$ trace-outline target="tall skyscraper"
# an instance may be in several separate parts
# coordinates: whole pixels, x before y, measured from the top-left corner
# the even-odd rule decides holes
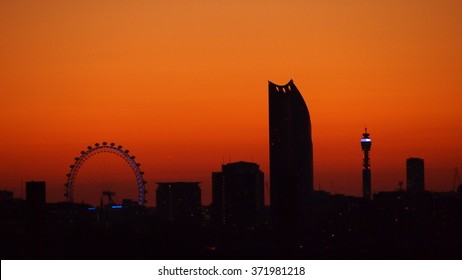
[[[424,176],[424,160],[420,158],[408,158],[406,161],[406,169],[407,187],[407,191],[410,192],[415,193],[419,193],[424,192],[425,187]]]
[[[292,80],[285,85],[279,85],[269,82],[269,123],[270,157],[270,191],[271,213],[273,225],[281,230],[290,231],[296,229],[302,218],[307,196],[313,189],[313,147],[312,143],[310,114],[302,96]]]
[[[229,163],[222,166],[222,172],[212,172],[212,213],[215,224],[221,226],[228,226],[246,228],[253,227],[261,223],[264,207],[264,173],[259,169],[259,165],[255,163],[239,161],[241,162]]]
[[[369,153],[371,149],[372,140],[369,137],[370,134],[367,131],[367,127],[364,134],[363,132],[363,137],[361,140],[361,147],[364,154],[363,163],[362,177],[363,185],[363,198],[367,200],[371,200],[371,177],[370,160]]]

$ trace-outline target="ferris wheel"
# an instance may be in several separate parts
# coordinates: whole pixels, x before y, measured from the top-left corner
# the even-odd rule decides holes
[[[68,178],[65,187],[65,193],[66,201],[73,202],[76,198],[75,189],[78,195],[80,191],[80,197],[90,197],[97,200],[103,191],[115,191],[135,201],[138,205],[142,206],[147,202],[145,198],[147,191],[145,188],[146,182],[143,177],[144,172],[140,170],[140,163],[135,162],[135,156],[129,154],[129,150],[123,150],[122,146],[118,146],[114,143],[101,142],[102,144],[97,143],[93,146],[88,146],[86,150],[82,150],[79,156],[74,158],[75,162],[70,167],[70,172],[66,175]]]

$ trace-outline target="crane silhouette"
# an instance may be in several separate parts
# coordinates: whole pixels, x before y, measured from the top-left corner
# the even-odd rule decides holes
[[[109,191],[103,191],[102,194],[103,196],[107,196],[108,202],[107,206],[111,206],[115,204],[112,198],[112,197],[116,195],[115,192]]]

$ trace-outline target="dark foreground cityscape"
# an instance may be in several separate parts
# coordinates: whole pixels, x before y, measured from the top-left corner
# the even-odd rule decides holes
[[[156,207],[145,207],[145,182],[136,162],[119,146],[105,142],[82,152],[71,167],[66,186],[66,202],[46,203],[46,182],[26,181],[26,200],[15,199],[10,191],[0,191],[0,259],[460,259],[462,255],[462,184],[452,192],[439,193],[425,191],[424,159],[410,157],[406,162],[406,186],[392,192],[372,192],[370,156],[372,141],[367,130],[362,135],[360,146],[364,154],[362,172],[363,177],[362,198],[313,190],[313,149],[309,111],[295,84],[291,81],[285,85],[269,84],[270,207],[264,204],[265,190],[264,175],[257,163],[239,161],[222,165],[220,172],[212,172],[212,204],[201,206],[200,182],[158,182]],[[73,185],[79,169],[90,156],[106,152],[123,158],[134,172],[139,190],[137,200],[124,199],[120,205],[112,201],[114,193],[108,190],[101,194],[106,199],[97,206],[73,202]]]

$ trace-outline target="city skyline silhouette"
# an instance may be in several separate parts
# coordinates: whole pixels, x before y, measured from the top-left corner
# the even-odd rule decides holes
[[[269,83],[268,92],[270,141],[269,146],[272,184],[269,189],[258,163],[241,161],[223,164],[221,172],[212,172],[212,204],[203,206],[200,182],[179,180],[156,182],[156,207],[148,206],[146,199],[147,190],[141,165],[133,154],[122,146],[107,142],[97,143],[80,152],[70,167],[63,200],[57,203],[47,201],[46,181],[29,181],[25,183],[26,199],[16,199],[10,191],[0,190],[0,237],[1,257],[7,259],[201,259],[423,259],[458,259],[462,248],[462,183],[450,192],[433,192],[425,189],[424,158],[408,158],[406,162],[406,190],[400,189],[393,191],[371,193],[370,149],[371,139],[367,130],[362,135],[360,148],[364,153],[363,171],[364,177],[363,196],[335,194],[313,188],[313,155],[311,137],[310,115],[300,92],[292,81],[282,86]],[[88,163],[106,155],[113,156],[106,164],[118,159],[134,174],[135,186],[131,191],[124,183],[122,191],[137,193],[136,198],[122,197],[121,204],[113,198],[120,191],[100,180],[91,185],[83,185],[79,175]],[[100,205],[74,201],[79,189],[94,188],[100,199]],[[108,166],[96,166],[96,176],[104,168],[118,174]],[[264,206],[265,194],[271,198],[270,206]]]
[[[460,68],[462,57],[462,4],[452,0],[407,2],[397,0],[357,3],[337,0],[325,1],[183,1],[178,2],[130,1],[72,2],[53,0],[43,3],[27,0],[20,3],[5,1],[0,4],[0,59],[0,136],[1,239],[9,256],[21,258],[123,258],[140,255],[149,258],[417,258],[455,258],[461,250],[461,191],[458,170],[462,168],[462,72]],[[280,174],[292,185],[283,200],[282,228],[271,218],[270,191],[276,172],[270,172],[272,132],[302,126],[306,129],[293,129],[305,145],[280,137],[289,144],[280,150],[290,155],[276,168],[290,170]],[[304,106],[295,106],[281,114],[292,120],[278,127],[270,125],[269,90],[296,91],[309,107],[308,118],[299,119]],[[366,126],[374,144],[369,153],[361,135]],[[112,178],[115,183],[106,179],[78,188],[78,184],[96,177]],[[226,208],[237,206],[241,196],[247,210]],[[159,251],[144,251],[145,246]]]

